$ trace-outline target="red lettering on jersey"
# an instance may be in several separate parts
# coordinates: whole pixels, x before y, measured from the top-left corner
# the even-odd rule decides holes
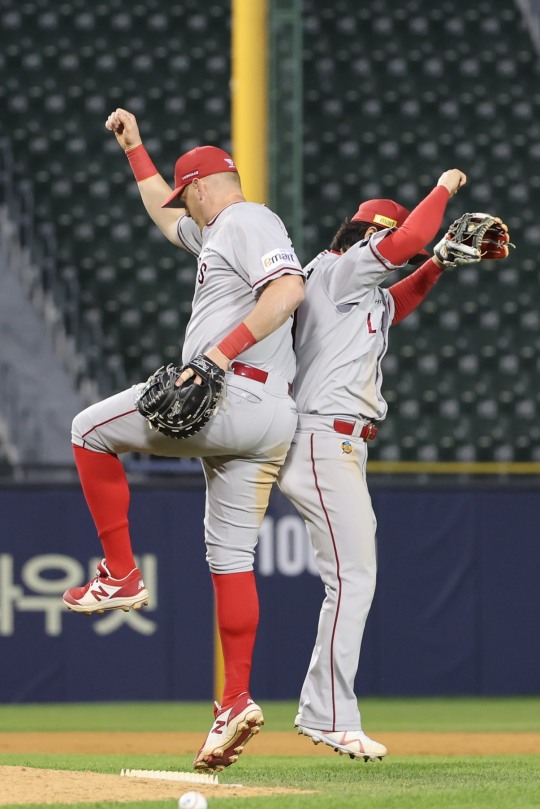
[[[208,268],[206,263],[203,262],[200,266],[197,278],[198,283],[202,285],[204,282],[205,278],[205,274]]]
[[[371,317],[371,313],[368,313],[367,322],[368,329],[368,333],[373,334],[375,334],[377,330],[372,328]]]

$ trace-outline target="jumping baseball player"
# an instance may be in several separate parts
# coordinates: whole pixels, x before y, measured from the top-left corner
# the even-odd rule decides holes
[[[467,180],[458,168],[443,172],[436,187],[411,213],[392,200],[369,200],[361,204],[356,214],[339,228],[329,250],[322,251],[306,268],[306,298],[296,314],[295,348],[298,366],[293,388],[299,414],[296,434],[278,480],[279,488],[294,504],[306,522],[326,592],[309,669],[302,688],[296,724],[300,733],[357,759],[382,758],[388,750],[363,732],[354,686],[364,628],[375,590],[376,570],[375,518],[366,482],[367,441],[374,439],[388,408],[381,391],[382,382],[381,363],[387,349],[389,328],[416,308],[442,274],[443,264],[434,257],[413,273],[387,289],[378,286],[390,272],[427,253],[421,249],[433,239],[440,227],[447,202]]]
[[[236,761],[244,745],[263,725],[263,713],[250,697],[249,678],[259,612],[253,565],[255,545],[273,483],[282,465],[296,427],[297,411],[290,394],[295,368],[291,331],[293,313],[304,297],[304,275],[282,221],[266,207],[245,201],[234,161],[226,152],[211,146],[198,147],[181,156],[176,163],[174,192],[158,172],[142,143],[135,116],[119,108],[107,118],[106,128],[114,132],[132,167],[147,212],[169,241],[198,257],[192,313],[183,343],[183,363],[202,356],[202,366],[225,372],[226,394],[220,408],[201,431],[180,441],[152,428],[136,406],[142,385],[137,385],[90,407],[74,418],[72,432],[75,460],[86,499],[105,553],[95,578],[83,587],[70,589],[64,595],[65,604],[75,612],[90,613],[113,609],[139,608],[148,601],[148,593],[133,558],[128,522],[129,488],[118,454],[133,451],[161,456],[201,458],[207,485],[205,524],[206,551],[216,596],[218,622],[225,664],[225,685],[221,705],[215,703],[215,721],[193,764],[197,770],[219,771]],[[187,367],[177,383],[201,381],[195,371]]]

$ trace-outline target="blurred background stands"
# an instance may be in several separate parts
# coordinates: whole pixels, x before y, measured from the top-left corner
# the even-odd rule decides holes
[[[209,3],[202,12],[196,0],[171,3],[151,1],[128,7],[116,1],[91,6],[78,0],[60,4],[42,1],[22,3],[3,0],[0,28],[0,103],[3,109],[0,134],[11,140],[17,180],[31,179],[33,187],[33,212],[37,229],[52,224],[58,249],[58,271],[60,285],[76,284],[80,294],[82,328],[79,337],[81,350],[88,350],[88,323],[103,331],[105,352],[115,386],[142,379],[164,360],[179,360],[183,332],[190,314],[193,289],[193,259],[167,242],[146,215],[129,167],[112,135],[103,128],[106,117],[115,106],[124,106],[136,114],[148,149],[165,178],[172,184],[175,161],[179,154],[203,141],[230,148],[229,98],[229,3]]]
[[[392,197],[411,208],[432,188],[443,170],[456,166],[466,171],[470,182],[448,206],[445,222],[449,223],[466,210],[489,210],[504,218],[518,247],[504,263],[446,274],[418,310],[391,332],[389,351],[383,363],[385,393],[390,405],[389,416],[370,452],[371,459],[391,461],[540,461],[540,396],[538,385],[540,334],[537,257],[540,235],[536,212],[540,209],[540,102],[538,59],[518,8],[500,0],[476,4],[411,0],[397,6],[386,0],[376,0],[363,8],[347,0],[338,0],[329,6],[314,0],[305,0],[304,86],[306,103],[304,164],[306,220],[303,241],[310,256],[327,246],[339,222],[353,213],[362,198]]]
[[[340,222],[366,197],[392,197],[411,208],[430,190],[443,170],[457,165],[469,175],[469,185],[448,205],[447,224],[466,210],[491,210],[507,221],[518,248],[504,264],[446,273],[423,306],[391,333],[390,349],[383,365],[390,414],[369,454],[374,460],[540,461],[539,393],[540,319],[538,312],[537,254],[540,240],[537,212],[540,208],[540,100],[538,61],[518,8],[500,0],[470,4],[414,0],[397,5],[377,0],[365,7],[352,0],[304,0],[304,200],[303,261],[326,247]],[[55,282],[61,299],[72,300],[65,290],[76,290],[79,309],[75,315],[64,306],[66,324],[76,330],[79,349],[88,355],[103,350],[113,390],[142,379],[164,361],[177,361],[193,292],[193,259],[167,242],[146,216],[128,165],[103,123],[111,110],[120,105],[136,113],[147,148],[170,183],[178,154],[202,142],[230,148],[230,3],[150,0],[129,7],[117,0],[92,6],[79,0],[66,2],[2,0],[0,31],[0,137],[10,140],[16,183],[30,188],[34,231],[56,246]]]

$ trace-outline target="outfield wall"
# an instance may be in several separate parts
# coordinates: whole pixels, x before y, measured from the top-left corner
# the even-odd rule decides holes
[[[66,587],[82,583],[93,572],[100,548],[79,487],[0,488],[0,702],[207,699],[213,696],[213,595],[205,561],[202,528],[205,498],[202,488],[182,488],[180,483],[157,489],[133,487],[131,513],[133,539],[147,585],[155,595],[148,609],[141,613],[112,612],[100,617],[77,616],[62,609],[61,594]],[[522,488],[396,488],[377,486],[371,491],[378,520],[379,584],[366,632],[357,692],[371,695],[540,694],[540,519],[539,490]],[[261,601],[261,619],[251,689],[258,699],[297,698],[311,652],[323,590],[316,573],[302,522],[284,498],[275,493],[261,533],[256,569]]]

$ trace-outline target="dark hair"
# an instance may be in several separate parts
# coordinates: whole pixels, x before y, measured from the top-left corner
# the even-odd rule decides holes
[[[366,231],[371,227],[376,227],[377,231],[384,229],[384,228],[368,222],[354,221],[346,219],[342,224],[334,236],[330,245],[331,250],[344,252],[355,244],[364,239]],[[426,261],[427,256],[419,252],[417,255],[408,259],[407,263],[411,265],[417,265]]]
[[[347,218],[338,229],[331,242],[330,249],[337,251],[345,251],[355,244],[363,239],[368,228],[373,227],[373,223],[358,221],[353,221]]]

